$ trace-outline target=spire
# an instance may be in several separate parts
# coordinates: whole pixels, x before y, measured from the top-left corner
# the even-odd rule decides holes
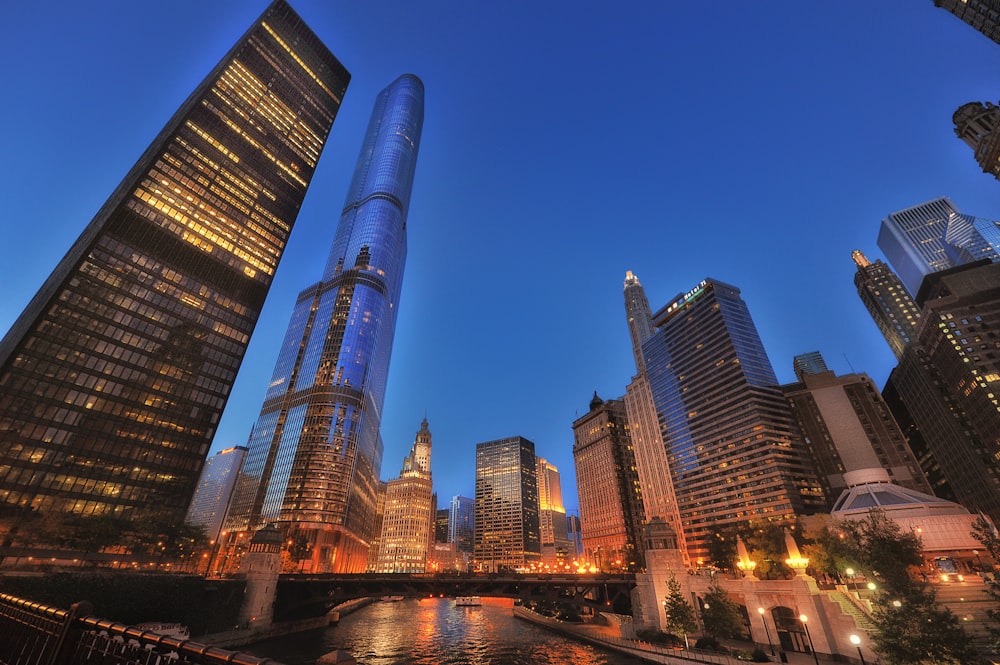
[[[863,268],[867,267],[871,265],[870,261],[866,257],[861,250],[852,250],[852,257],[855,263],[859,268]]]
[[[642,343],[654,335],[655,331],[651,309],[643,288],[637,277],[631,271],[627,271],[624,283],[624,293],[625,307],[637,372],[642,373],[645,369],[645,362],[642,350]]]
[[[590,412],[595,410],[604,404],[604,402],[598,395],[597,391],[595,389],[592,399],[590,403]]]

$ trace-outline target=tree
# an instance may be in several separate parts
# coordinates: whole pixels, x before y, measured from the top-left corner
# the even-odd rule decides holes
[[[948,608],[937,605],[934,593],[918,582],[906,593],[895,595],[882,591],[876,596],[873,611],[873,623],[878,627],[872,638],[875,649],[884,665],[975,665],[981,661],[955,615]]]
[[[714,638],[729,639],[743,636],[745,632],[745,624],[739,606],[717,582],[713,581],[703,599],[702,608],[702,616],[706,632]]]
[[[664,606],[666,618],[666,628],[668,632],[682,636],[685,642],[685,646],[689,646],[687,635],[697,630],[697,624],[694,609],[685,599],[682,592],[680,582],[679,582],[673,574],[667,582],[668,593],[664,601]]]
[[[972,535],[982,544],[993,561],[1000,561],[1000,535],[993,524],[987,519],[981,515],[973,523]],[[1000,579],[994,572],[986,577],[986,593],[998,606],[987,610],[987,614],[994,624],[988,627],[992,641],[991,647],[995,651],[1000,651]]]

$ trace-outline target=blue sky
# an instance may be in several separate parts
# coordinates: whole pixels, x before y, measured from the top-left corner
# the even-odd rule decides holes
[[[950,115],[964,102],[999,99],[1000,47],[928,0],[841,0],[823,3],[638,1],[446,2],[291,0],[293,6],[354,75],[296,225],[212,449],[244,444],[258,410],[297,293],[319,279],[375,94],[401,73],[417,73],[426,86],[426,117],[408,226],[409,250],[383,420],[383,479],[396,476],[425,414],[433,435],[432,469],[440,501],[474,492],[474,445],[481,441],[521,434],[561,470],[567,507],[577,508],[570,423],[587,410],[592,393],[620,397],[634,371],[621,294],[626,270],[637,273],[655,310],[708,275],[741,288],[781,382],[792,381],[792,356],[818,349],[837,373],[867,372],[882,386],[894,360],[855,292],[850,252],[858,247],[874,260],[879,220],[888,213],[946,195],[964,212],[1000,219],[1000,183],[980,171],[969,148],[954,136]],[[0,123],[4,130],[0,175],[4,241],[0,247],[0,329],[7,329],[70,245],[177,107],[267,5],[259,0],[172,0],[168,3],[59,0],[6,6],[0,61],[5,63]]]

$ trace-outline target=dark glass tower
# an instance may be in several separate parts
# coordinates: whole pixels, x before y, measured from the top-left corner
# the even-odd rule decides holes
[[[716,532],[751,521],[778,520],[825,510],[825,497],[749,312],[737,288],[709,278],[653,315],[658,332],[643,345],[647,372],[662,434],[683,529],[692,563],[708,557],[708,539]]]
[[[871,263],[860,250],[854,250],[851,255],[857,267],[854,280],[859,296],[886,340],[897,359],[901,357],[904,349],[914,338],[920,318],[920,309],[894,272],[881,259]]]
[[[349,74],[284,0],[275,1],[181,106],[83,232],[0,344],[0,499],[7,508],[91,516],[113,516],[144,524],[181,522],[262,305],[349,80]]]
[[[534,443],[519,436],[476,444],[476,492],[474,508],[474,564],[480,571],[493,572],[508,571],[538,562],[541,557],[537,468]]]
[[[405,74],[380,93],[377,98],[322,280],[299,294],[257,422],[251,434],[241,480],[226,527],[230,532],[256,528],[274,521],[287,532],[306,533],[313,548],[312,570],[319,572],[363,572],[373,532],[382,452],[380,422],[406,253],[406,221],[423,118],[423,85],[417,77]]]

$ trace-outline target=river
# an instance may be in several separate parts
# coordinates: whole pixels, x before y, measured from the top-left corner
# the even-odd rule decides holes
[[[343,617],[337,626],[276,639],[241,648],[252,655],[276,659],[288,665],[310,665],[323,654],[338,649],[350,652],[360,665],[563,665],[626,665],[636,663],[634,659],[574,641],[512,616],[511,600],[484,598],[482,607],[456,607],[453,599],[403,599],[397,602],[378,602]]]

